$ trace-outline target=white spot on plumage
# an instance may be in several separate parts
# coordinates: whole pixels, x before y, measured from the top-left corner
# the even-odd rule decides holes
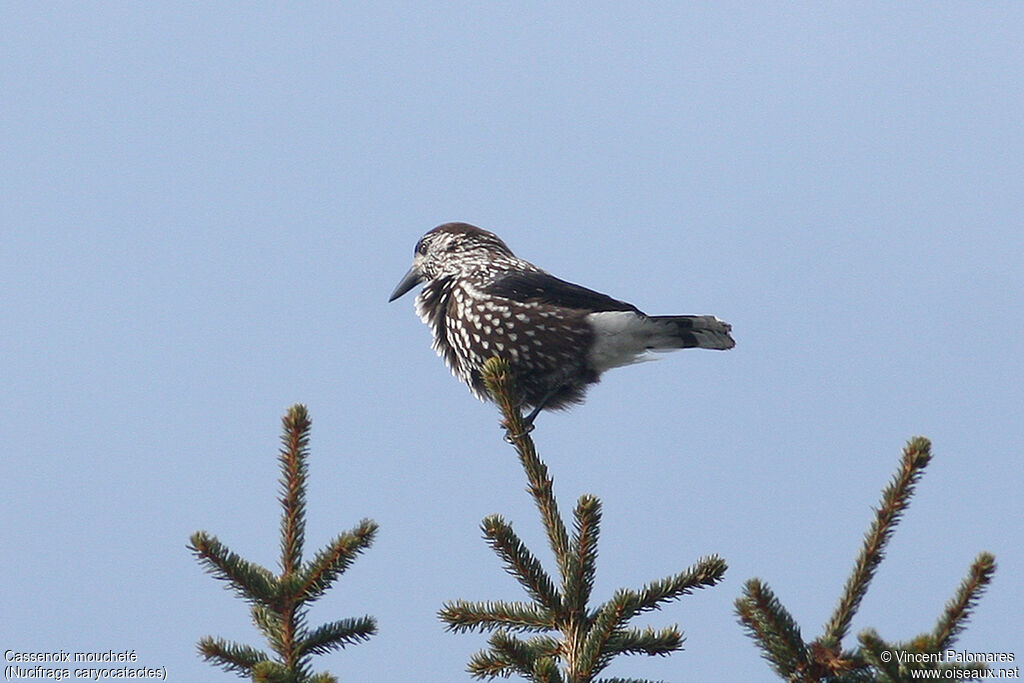
[[[728,325],[709,316],[646,316],[635,310],[602,311],[586,314],[607,304],[610,297],[560,281],[517,257],[494,234],[463,224],[445,224],[426,234],[418,245],[414,265],[425,284],[416,301],[416,313],[432,330],[433,346],[452,371],[480,398],[486,397],[479,375],[480,366],[491,354],[486,351],[494,348],[513,361],[528,403],[559,389],[547,407],[560,408],[580,401],[586,388],[605,370],[641,360],[648,350],[665,350],[687,346],[724,349],[733,347]],[[549,302],[519,300],[539,291]],[[520,336],[525,344],[517,345]]]

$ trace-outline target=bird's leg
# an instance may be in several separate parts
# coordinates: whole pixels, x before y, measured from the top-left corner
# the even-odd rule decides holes
[[[530,413],[523,418],[523,421],[526,428],[525,430],[527,433],[533,430],[534,426],[534,421],[541,411],[554,392],[553,391],[548,394],[532,409]]]

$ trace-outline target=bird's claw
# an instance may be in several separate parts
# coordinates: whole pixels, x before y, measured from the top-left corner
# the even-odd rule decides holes
[[[521,438],[531,433],[534,429],[534,425],[532,421],[524,424],[524,429],[517,433],[513,433],[512,429],[507,425],[505,425],[505,434],[504,439],[508,444],[513,444]]]

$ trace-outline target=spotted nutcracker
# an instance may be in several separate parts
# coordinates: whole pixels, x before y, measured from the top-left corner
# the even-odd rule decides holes
[[[734,347],[730,325],[711,315],[648,316],[633,305],[555,277],[518,257],[495,234],[465,223],[445,223],[426,233],[416,245],[413,265],[388,299],[392,302],[420,283],[426,283],[414,302],[418,316],[432,329],[433,346],[457,378],[465,382],[479,399],[490,399],[480,374],[486,360],[497,355],[507,361],[526,406],[534,408],[524,421],[530,426],[541,409],[560,409],[581,402],[589,385],[598,382],[603,371],[640,361],[647,352],[692,348],[724,350]]]

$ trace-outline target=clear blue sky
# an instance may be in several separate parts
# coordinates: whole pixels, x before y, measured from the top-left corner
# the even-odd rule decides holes
[[[725,582],[638,622],[683,627],[687,651],[668,658],[619,660],[608,674],[673,680],[775,680],[733,616],[732,603],[751,576],[766,579],[812,638],[827,620],[905,439],[919,433],[934,439],[935,457],[854,625],[899,640],[929,629],[978,552],[994,552],[999,570],[960,645],[967,650],[1024,652],[1024,472],[1021,445],[1024,434],[1024,7],[1019,3],[705,3],[361,4],[123,3],[7,3],[0,12],[0,437],[4,449],[0,645],[5,649],[136,650],[141,663],[167,667],[171,681],[233,680],[195,658],[194,641],[208,633],[258,645],[245,605],[204,574],[184,548],[191,531],[207,529],[244,556],[272,565],[277,557],[276,451],[280,416],[294,402],[306,402],[314,419],[308,537],[310,551],[367,516],[381,524],[379,540],[313,611],[312,622],[370,613],[379,619],[380,636],[317,663],[348,681],[456,681],[485,636],[445,634],[434,613],[446,599],[517,599],[523,595],[479,537],[480,518],[501,512],[542,557],[550,557],[513,452],[501,439],[494,408],[474,400],[435,357],[409,298],[386,304],[423,231],[459,219],[497,231],[518,254],[565,278],[633,302],[650,313],[712,313],[733,323],[738,346],[728,353],[684,352],[609,373],[582,408],[540,418],[535,436],[565,510],[584,491],[598,495],[606,506],[596,597],[679,571],[704,554],[719,553],[730,563]]]

